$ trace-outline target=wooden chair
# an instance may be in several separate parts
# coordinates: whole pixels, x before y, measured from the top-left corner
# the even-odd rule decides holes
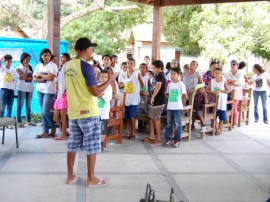
[[[18,139],[17,127],[17,123],[16,118],[6,117],[0,117],[0,128],[1,126],[3,131],[2,136],[2,143],[4,146],[5,132],[5,127],[7,127],[9,125],[14,125],[15,132],[16,144],[16,148],[19,148]],[[2,103],[0,100],[0,112],[2,112]]]
[[[203,139],[206,132],[212,134],[213,137],[215,133],[216,117],[217,105],[217,100],[215,96],[215,99],[211,99],[211,103],[205,104],[203,106],[203,116],[205,123],[209,123],[210,121],[210,125],[207,125],[207,130],[205,132],[201,132],[200,134],[200,138]],[[207,93],[207,96],[212,98],[214,97],[210,95],[212,94]]]
[[[125,106],[125,101],[126,95],[125,93],[121,93],[119,94],[113,95],[113,98],[111,102],[113,107],[111,107],[110,112],[110,114],[113,116],[109,119],[108,124],[108,130],[110,130],[112,134],[108,134],[103,143],[104,148],[105,148],[108,141],[113,140],[118,140],[116,141],[120,144],[122,143],[123,125],[124,114]]]
[[[223,128],[228,128],[229,132],[230,131],[232,130],[233,122],[233,115],[234,99],[234,91],[233,89],[230,93],[230,100],[227,101],[227,109],[226,114],[227,118],[227,122],[223,124]]]
[[[186,131],[182,131],[182,139],[187,139],[185,140],[190,141],[191,135],[192,116],[193,109],[194,99],[195,92],[193,92],[188,94],[188,103],[187,105],[183,107],[182,114],[182,124],[183,126],[186,125]]]
[[[243,98],[240,102],[239,100],[238,109],[239,113],[238,120],[238,127],[242,126],[241,125],[241,123],[245,122],[247,126],[249,124],[250,114],[250,108],[252,92],[252,88],[248,88],[250,89],[243,89]]]

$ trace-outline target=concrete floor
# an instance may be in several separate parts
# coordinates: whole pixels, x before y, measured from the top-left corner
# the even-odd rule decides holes
[[[146,184],[150,183],[157,193],[157,199],[169,200],[170,187],[174,188],[178,201],[203,202],[236,202],[240,201],[253,202],[265,202],[270,196],[270,135],[269,124],[251,122],[249,126],[244,125],[230,132],[226,131],[220,136],[208,136],[204,139],[199,139],[199,129],[193,132],[191,142],[182,142],[180,148],[172,149],[140,142],[147,134],[140,133],[135,141],[124,140],[122,146],[111,141],[103,153],[97,156],[96,174],[107,182],[106,187],[92,188],[86,188],[86,161],[84,153],[80,151],[76,159],[75,169],[80,178],[76,185],[65,185],[66,173],[66,148],[65,141],[55,141],[51,139],[34,139],[35,135],[42,131],[40,126],[30,126],[19,130],[20,149],[16,149],[15,144],[14,130],[7,129],[5,145],[0,145],[0,202],[120,202],[137,202],[144,197]]]

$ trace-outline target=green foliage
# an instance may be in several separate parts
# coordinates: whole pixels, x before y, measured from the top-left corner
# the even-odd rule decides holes
[[[163,32],[171,44],[176,44],[183,48],[185,53],[192,53],[192,49],[196,49],[196,54],[200,54],[208,59],[215,58],[224,62],[228,57],[233,56],[239,59],[245,57],[251,53],[263,58],[270,59],[270,35],[269,31],[270,23],[270,17],[269,13],[270,9],[270,4],[266,2],[259,3],[248,3],[226,4],[217,4],[203,5],[200,7],[193,8],[189,6],[176,7],[173,12],[166,12],[163,23],[167,23],[163,27]]]
[[[78,38],[83,37],[88,37],[99,45],[95,48],[95,53],[100,54],[116,54],[123,50],[128,42],[129,36],[130,35],[126,36],[125,31],[130,30],[134,26],[138,24],[143,22],[147,17],[146,13],[146,7],[140,4],[140,9],[124,10],[118,13],[105,11],[98,11],[93,13],[89,15],[74,21],[65,26],[61,31],[61,38],[69,41],[70,48],[70,52],[72,52],[75,43]],[[130,2],[124,1],[112,1],[113,3],[109,6],[115,6],[132,5]]]
[[[201,53],[201,49],[199,46],[198,41],[195,36],[194,38],[192,35],[192,31],[190,28],[190,22],[195,14],[201,12],[201,6],[196,5],[194,6],[165,7],[163,10],[163,16],[162,31],[171,45],[180,47],[184,49],[185,54],[193,55],[197,55]]]
[[[41,122],[42,118],[41,114],[39,113],[35,113],[37,114],[31,114],[31,118],[32,122],[39,123]]]

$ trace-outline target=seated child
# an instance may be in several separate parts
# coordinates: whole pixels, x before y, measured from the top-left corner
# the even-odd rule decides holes
[[[207,97],[207,93],[206,95],[205,89],[203,84],[198,84],[195,86],[195,90],[196,92],[194,98],[193,112],[192,117],[192,123],[191,128],[193,129],[195,128],[194,123],[196,119],[199,119],[201,123],[201,132],[205,132],[207,128],[206,129],[205,122],[203,116],[203,110],[202,112],[203,106],[203,104],[207,104],[208,102]]]
[[[109,118],[110,108],[110,102],[112,98],[112,86],[110,85],[108,85],[106,89],[103,92],[103,93],[98,96],[98,103],[99,111],[101,119],[101,140],[102,150],[103,148],[103,143],[107,135],[108,135],[107,128]],[[105,70],[103,70],[100,72],[100,76],[99,80],[101,83],[101,84],[106,82],[108,80],[109,76],[109,71]]]

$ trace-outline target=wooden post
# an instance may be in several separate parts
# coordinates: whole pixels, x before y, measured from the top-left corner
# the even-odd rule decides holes
[[[179,62],[180,63],[181,50],[180,49],[176,49],[175,52],[175,60],[176,58]]]
[[[48,29],[47,34],[48,47],[57,58],[57,61],[59,61],[60,43],[60,8],[61,4],[60,0],[48,0],[48,4],[47,19],[47,25]]]
[[[151,61],[154,61],[160,59],[160,55],[161,39],[161,29],[162,17],[162,13],[161,0],[154,0],[153,20],[153,25],[152,42],[152,56]]]

